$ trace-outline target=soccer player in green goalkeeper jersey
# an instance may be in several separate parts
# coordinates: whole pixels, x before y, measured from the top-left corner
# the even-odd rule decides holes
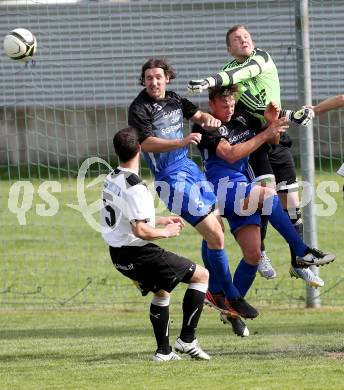
[[[205,79],[189,81],[188,88],[190,93],[200,92],[214,86],[227,86],[235,84],[240,88],[236,98],[238,107],[244,106],[247,111],[264,121],[263,116],[267,104],[272,101],[280,105],[280,86],[277,69],[270,55],[266,51],[256,48],[250,34],[244,26],[236,25],[229,29],[226,35],[227,51],[235,58],[223,66],[220,72]],[[277,181],[277,190],[283,206],[295,228],[302,237],[303,227],[299,205],[298,186],[294,162],[290,151],[291,141],[288,135],[284,132],[281,136],[279,144],[268,147],[264,145],[250,156],[250,164],[255,180],[260,182]],[[320,279],[310,268],[299,268],[295,254],[291,248],[291,260],[290,275],[302,279],[310,286],[319,287],[324,284],[316,282]],[[262,240],[261,259],[258,270],[263,277],[270,279],[275,277],[276,273],[265,253],[264,239],[266,234],[267,224],[267,218],[262,218],[261,236]],[[312,108],[304,107],[299,111],[281,110],[281,116],[285,116],[291,121],[301,125],[307,125],[314,116]]]

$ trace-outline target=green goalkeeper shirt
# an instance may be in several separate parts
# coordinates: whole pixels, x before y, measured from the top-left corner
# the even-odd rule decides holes
[[[220,72],[216,75],[212,76],[215,80],[216,85],[227,86],[236,84],[239,88],[236,100],[244,105],[247,110],[265,122],[263,117],[265,109],[268,103],[272,101],[281,106],[280,97],[280,86],[277,68],[270,55],[265,51],[255,48],[251,54],[244,63],[240,63],[235,60],[233,60],[223,66]]]

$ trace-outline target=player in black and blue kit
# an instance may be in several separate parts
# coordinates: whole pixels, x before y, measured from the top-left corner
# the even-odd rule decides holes
[[[302,240],[294,228],[287,214],[283,209],[276,192],[273,188],[264,186],[250,180],[248,174],[249,162],[249,155],[266,142],[271,143],[279,141],[279,133],[283,131],[287,122],[285,118],[278,119],[279,111],[278,106],[270,103],[267,110],[266,115],[270,125],[265,129],[261,129],[261,122],[257,120],[245,110],[235,110],[234,87],[216,87],[209,90],[209,104],[213,115],[223,123],[217,131],[208,131],[196,124],[192,127],[194,132],[202,134],[202,139],[198,146],[201,152],[207,179],[213,184],[218,200],[220,212],[228,220],[231,230],[243,253],[243,258],[236,269],[233,280],[235,286],[244,298],[255,277],[260,259],[260,232],[261,214],[267,215],[270,223],[285,239],[299,257],[300,266],[319,265],[324,265],[334,260],[335,256],[308,247]],[[216,278],[217,274],[212,273],[209,280],[209,290],[220,302],[221,290],[221,285]],[[208,262],[204,253],[205,263]]]
[[[201,111],[193,103],[171,91],[166,91],[166,85],[175,77],[175,73],[164,59],[151,58],[142,66],[140,83],[145,87],[133,101],[129,109],[129,124],[138,130],[139,138],[145,158],[154,176],[156,189],[160,197],[164,202],[169,210],[181,216],[199,231],[207,243],[207,257],[210,265],[209,272],[215,274],[226,299],[224,306],[220,308],[214,304],[217,309],[228,313],[239,314],[246,318],[255,318],[259,313],[243,299],[239,291],[235,288],[230,274],[227,256],[224,250],[224,236],[220,216],[214,214],[216,198],[205,177],[196,164],[187,157],[189,144],[199,144],[202,135],[198,133],[192,133],[184,137],[183,118],[190,119],[208,129],[217,129],[222,123],[209,114]]]

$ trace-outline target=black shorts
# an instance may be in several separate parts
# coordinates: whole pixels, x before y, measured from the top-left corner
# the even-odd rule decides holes
[[[248,174],[250,179],[254,182],[259,181],[259,182],[264,181],[274,181],[274,175],[269,159],[268,153],[270,149],[270,145],[264,144],[252,153],[250,155],[249,159],[249,163]]]
[[[282,192],[293,191],[297,191],[298,185],[295,167],[294,161],[289,147],[279,144],[275,145],[271,145],[271,149],[269,153],[269,160],[274,174],[276,179],[277,191]]]
[[[147,295],[149,291],[156,292],[162,289],[170,293],[180,282],[189,282],[196,269],[196,264],[188,259],[171,252],[167,251],[156,245],[151,243],[141,247],[133,246],[124,246],[119,248],[109,247],[112,261],[117,270],[127,277],[133,280],[143,295]]]

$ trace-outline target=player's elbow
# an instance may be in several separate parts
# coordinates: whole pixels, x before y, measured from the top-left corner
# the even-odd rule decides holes
[[[225,154],[219,155],[218,153],[218,157],[219,157],[227,162],[227,163],[232,164],[236,163],[240,158],[241,157],[239,157],[234,154]]]
[[[141,224],[137,224],[137,223],[132,225],[132,231],[135,236],[141,239],[145,240],[147,237],[147,235],[145,229],[142,228]]]
[[[226,157],[227,162],[231,163],[229,164],[233,164],[235,163],[239,160],[240,160],[241,157],[237,155],[234,153]]]
[[[152,146],[149,140],[147,139],[141,143],[141,150],[144,152],[152,152],[153,150]]]
[[[227,144],[225,147],[218,146],[218,147],[216,150],[216,152],[217,156],[226,161],[230,164],[234,164],[236,162],[240,159],[237,154],[234,148],[230,147],[229,148]]]

